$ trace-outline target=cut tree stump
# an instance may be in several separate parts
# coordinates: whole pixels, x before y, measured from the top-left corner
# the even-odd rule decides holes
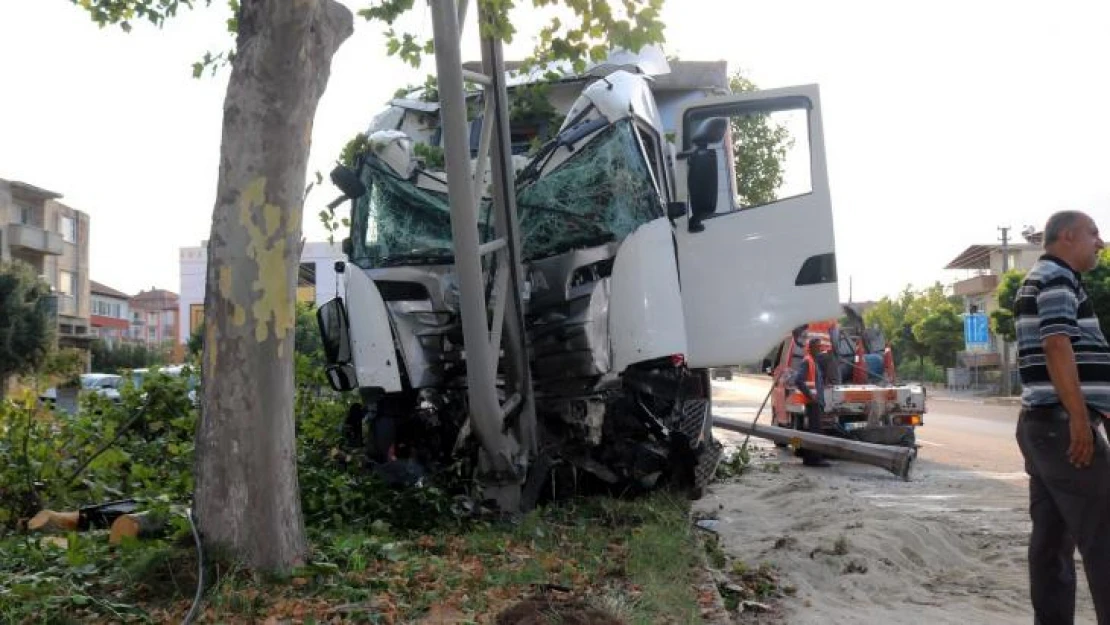
[[[80,515],[78,511],[64,512],[57,512],[50,510],[42,510],[29,520],[26,528],[30,531],[76,531],[78,528]]]
[[[109,544],[119,544],[125,536],[141,539],[157,537],[165,531],[167,524],[164,516],[145,512],[139,513],[125,514],[117,517],[110,527],[109,538]]]
[[[86,531],[92,529],[106,529],[121,515],[137,512],[139,505],[135,500],[125,499],[98,504],[83,506],[76,511],[57,512],[52,510],[43,510],[38,513],[28,522],[27,527],[29,531]]]

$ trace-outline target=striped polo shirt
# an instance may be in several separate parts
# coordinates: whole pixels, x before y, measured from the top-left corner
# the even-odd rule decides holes
[[[1060,405],[1059,397],[1050,380],[1042,341],[1049,336],[1060,334],[1070,337],[1075,355],[1082,394],[1089,406],[1105,414],[1110,414],[1110,349],[1102,332],[1092,304],[1083,286],[1080,276],[1064,260],[1045,253],[1027,274],[1014,300],[1015,324],[1018,348],[1018,365],[1023,386],[1022,405],[1029,407]]]

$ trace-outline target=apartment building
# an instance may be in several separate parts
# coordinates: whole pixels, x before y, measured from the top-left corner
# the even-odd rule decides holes
[[[130,299],[131,325],[132,339],[145,343],[150,347],[172,347],[176,342],[179,330],[179,298],[177,294],[166,290],[153,287],[149,290],[141,291]]]
[[[988,315],[998,309],[997,294],[1003,269],[1011,270],[1028,271],[1043,252],[1043,233],[1027,229],[1022,234],[1023,240],[1013,240],[1004,246],[1000,244],[978,244],[969,246],[945,266],[945,270],[958,272],[963,277],[952,284],[952,294],[962,298],[965,315]],[[988,342],[977,349],[958,352],[957,359],[961,366],[972,368],[997,368],[1003,365],[1003,341],[992,332],[988,338]],[[1016,364],[1016,349],[1010,349],[1008,354],[1011,367]]]
[[[0,261],[26,263],[51,286],[56,297],[57,339],[60,347],[88,349],[92,334],[90,330],[89,216],[60,202],[61,194],[23,182],[0,179]]]
[[[90,321],[93,335],[101,340],[110,347],[114,347],[120,342],[128,340],[131,336],[130,296],[120,291],[95,281],[90,281],[91,307]]]

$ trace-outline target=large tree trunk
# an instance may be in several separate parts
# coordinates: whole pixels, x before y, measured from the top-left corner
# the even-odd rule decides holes
[[[196,451],[196,509],[201,533],[208,545],[227,549],[255,570],[285,571],[303,560],[307,552],[297,479],[293,401],[294,303],[307,162],[314,114],[327,83],[333,54],[354,29],[351,12],[333,0],[241,0],[236,53],[225,99],[219,180],[208,252],[204,349],[202,368],[203,396]]]

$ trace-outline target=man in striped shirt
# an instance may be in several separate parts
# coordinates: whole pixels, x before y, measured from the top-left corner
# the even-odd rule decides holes
[[[1110,445],[1096,429],[1110,412],[1110,350],[1079,275],[1096,267],[1103,244],[1093,219],[1078,211],[1062,211],[1051,216],[1044,231],[1045,253],[1027,274],[1014,302],[1019,368],[1023,386],[1022,403],[1016,434],[1030,480],[1030,512],[1032,526],[1028,552],[1032,603],[1036,625],[1072,624],[1074,619],[1076,582],[1073,551],[1080,550],[1099,625],[1110,625]]]

